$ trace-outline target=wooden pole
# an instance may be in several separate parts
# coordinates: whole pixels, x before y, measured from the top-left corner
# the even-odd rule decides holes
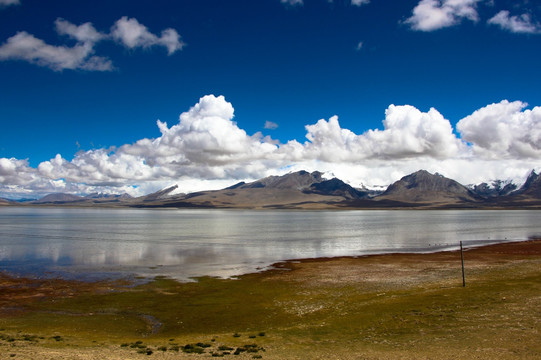
[[[467,286],[466,285],[465,277],[464,264],[463,249],[463,245],[461,240],[460,242],[460,247],[461,257],[462,273],[463,287]]]

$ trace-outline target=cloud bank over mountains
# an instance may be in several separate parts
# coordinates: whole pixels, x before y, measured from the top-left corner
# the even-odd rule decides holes
[[[455,129],[445,117],[433,107],[426,112],[409,105],[391,105],[386,109],[382,129],[370,129],[360,135],[341,127],[337,115],[306,126],[306,141],[291,140],[282,143],[260,133],[249,135],[234,122],[234,107],[222,96],[207,95],[191,108],[180,115],[179,122],[169,127],[166,122],[156,121],[162,136],[155,138],[147,138],[115,148],[104,148],[80,151],[70,161],[60,154],[34,168],[30,167],[27,160],[0,157],[0,197],[21,197],[54,192],[89,193],[96,192],[144,194],[177,182],[184,192],[224,187],[241,180],[251,180],[302,169],[328,171],[356,186],[362,183],[369,185],[389,184],[405,175],[421,168],[440,173],[464,183],[476,183],[493,179],[524,178],[531,169],[541,167],[541,106],[526,109],[527,104],[519,101],[510,102],[506,100],[483,107],[458,122]]]

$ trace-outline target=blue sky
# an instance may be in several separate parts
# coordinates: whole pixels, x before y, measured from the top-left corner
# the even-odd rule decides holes
[[[538,1],[460,0],[352,0],[278,0],[80,1],[0,0],[0,197],[20,197],[59,191],[79,193],[94,191],[144,193],[176,182],[186,191],[225,186],[234,182],[300,169],[329,171],[355,185],[387,184],[420,167],[438,172],[466,183],[502,178],[522,179],[529,170],[541,167],[541,104],[539,84],[541,77],[541,5]],[[186,126],[176,128],[180,115],[198,104],[201,112],[186,116]],[[165,135],[157,125],[157,119],[167,123],[170,141],[164,151]],[[229,116],[228,106],[234,107],[234,117]],[[207,119],[203,109],[213,109]]]

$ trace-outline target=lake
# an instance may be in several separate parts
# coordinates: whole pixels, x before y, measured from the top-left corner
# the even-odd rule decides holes
[[[162,275],[184,280],[200,276],[230,277],[267,268],[275,262],[294,259],[343,256],[360,256],[370,254],[398,252],[427,252],[457,249],[460,240],[467,246],[476,246],[494,242],[524,240],[541,235],[541,211],[523,210],[499,211],[475,210],[360,210],[338,211],[294,211],[280,210],[268,211],[200,209],[163,210],[125,209],[5,207],[0,209],[0,269],[17,274],[34,276],[95,279],[121,277],[131,275],[148,277]]]

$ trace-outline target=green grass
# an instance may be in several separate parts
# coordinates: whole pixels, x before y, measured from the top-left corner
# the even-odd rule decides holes
[[[137,339],[146,338],[132,350],[177,351],[223,355],[223,351],[247,352],[269,347],[267,354],[308,354],[312,351],[331,354],[355,351],[382,354],[420,354],[444,352],[454,347],[458,357],[476,349],[494,349],[509,357],[513,354],[541,354],[541,347],[537,341],[541,316],[541,274],[538,261],[471,272],[467,288],[462,288],[460,282],[447,281],[380,291],[369,291],[355,283],[321,285],[313,287],[281,279],[278,274],[257,274],[244,276],[239,280],[201,279],[196,283],[179,283],[173,280],[162,278],[126,291],[81,296],[63,299],[50,299],[36,303],[24,315],[0,318],[1,335],[7,340],[11,334],[21,332],[34,341],[37,335],[61,336],[59,343],[87,343],[104,340],[129,350]],[[162,324],[157,333],[152,333],[154,324],[149,323],[148,316]],[[172,339],[191,339],[188,345],[171,344]],[[257,337],[257,346],[247,345]]]

